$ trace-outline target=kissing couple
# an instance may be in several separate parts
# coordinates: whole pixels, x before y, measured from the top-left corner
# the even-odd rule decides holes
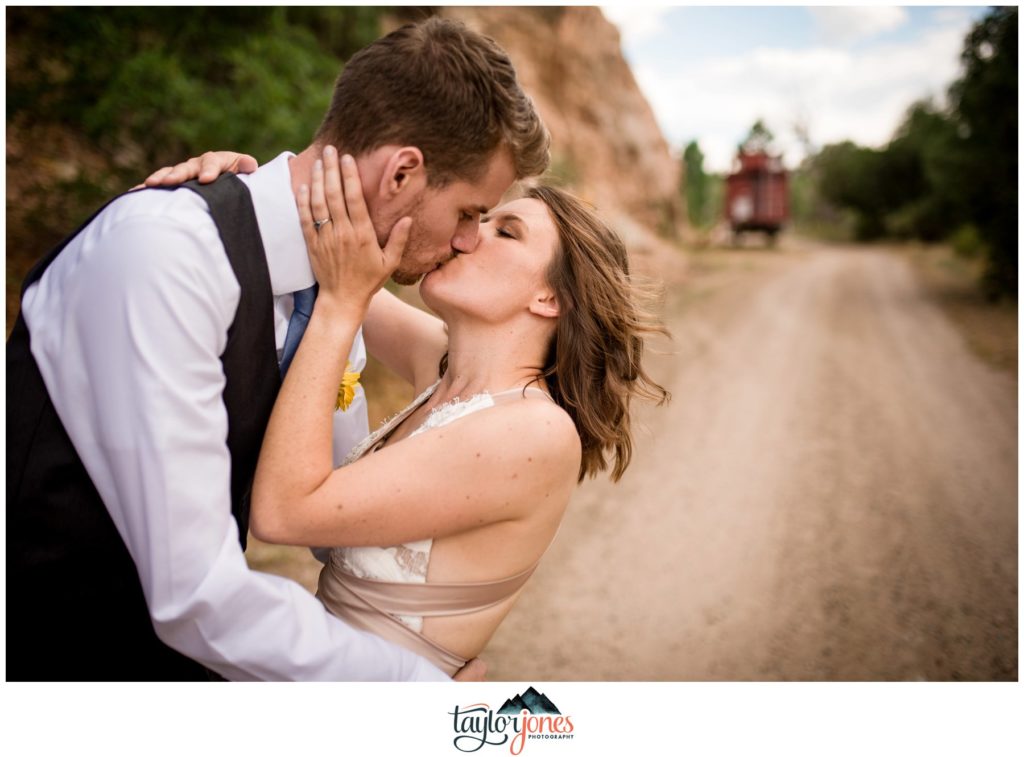
[[[353,55],[336,82],[332,102],[310,147],[260,166],[232,154],[212,154],[154,174],[150,184],[111,201],[31,270],[22,288],[21,311],[7,345],[7,661],[10,680],[479,680],[484,666],[476,658],[509,610],[553,538],[577,482],[607,469],[618,480],[632,457],[630,401],[668,397],[642,368],[644,338],[662,329],[639,306],[622,241],[587,206],[560,189],[538,185],[496,208],[513,183],[547,170],[549,138],[507,55],[494,41],[450,20],[432,19],[396,30]],[[326,549],[316,598],[291,580],[249,570],[243,553],[248,531],[266,541]],[[371,434],[358,375],[369,352],[414,387],[414,402]],[[408,305],[381,287],[386,280],[415,284],[434,316]]]

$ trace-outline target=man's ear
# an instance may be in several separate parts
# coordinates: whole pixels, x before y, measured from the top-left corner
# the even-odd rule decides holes
[[[426,173],[423,155],[419,148],[412,146],[404,146],[395,150],[386,161],[381,177],[379,189],[380,197],[392,199],[402,195],[409,196],[413,195],[426,186]]]
[[[529,308],[530,312],[545,318],[557,318],[560,313],[560,308],[554,293],[546,289],[537,294],[531,301]]]

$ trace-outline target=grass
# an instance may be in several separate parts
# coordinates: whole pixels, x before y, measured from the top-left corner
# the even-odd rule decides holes
[[[962,335],[970,349],[981,359],[995,369],[1008,374],[1016,381],[1018,369],[1018,310],[1016,301],[991,302],[984,296],[978,283],[982,274],[983,260],[960,257],[947,245],[934,245],[909,244],[896,248],[910,262],[926,290]]]

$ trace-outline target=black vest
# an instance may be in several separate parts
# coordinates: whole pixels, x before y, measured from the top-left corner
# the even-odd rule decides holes
[[[164,645],[154,632],[134,563],[57,415],[30,349],[30,334],[20,313],[7,345],[7,669],[8,680],[208,680],[210,676],[201,665]],[[248,188],[232,174],[225,174],[212,185],[184,184],[206,200],[242,294],[221,360],[227,381],[223,395],[230,423],[227,442],[231,456],[231,510],[238,524],[243,550],[248,528],[249,496],[259,448],[280,383],[275,344],[272,292],[267,264]],[[96,218],[102,208],[31,270],[21,293],[41,275],[71,239]]]

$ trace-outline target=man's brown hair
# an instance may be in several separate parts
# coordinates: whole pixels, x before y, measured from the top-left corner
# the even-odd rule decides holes
[[[433,17],[417,24],[408,24],[379,39],[352,56],[338,78],[329,110],[314,139],[318,144],[332,144],[356,156],[386,144],[413,145],[423,152],[429,185],[440,186],[455,180],[476,181],[483,173],[489,159],[502,144],[510,148],[518,179],[543,174],[549,163],[549,136],[529,97],[522,91],[507,53],[492,39],[473,31],[458,21]]]

